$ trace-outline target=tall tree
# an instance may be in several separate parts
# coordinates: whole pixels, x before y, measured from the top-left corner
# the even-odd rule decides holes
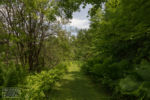
[[[3,0],[1,1],[0,10],[0,15],[3,21],[2,22],[4,27],[8,34],[11,38],[8,41],[9,45],[11,42],[11,41],[15,44],[17,48],[16,47],[17,53],[17,60],[19,60],[24,67],[26,63],[28,66],[29,64],[29,69],[30,71],[35,70],[39,63],[39,57],[41,49],[42,48],[44,39],[48,36],[54,33],[51,31],[53,30],[51,26],[55,24],[56,18],[56,16],[59,16],[61,11],[60,12],[57,6],[57,2],[54,1],[56,0]]]

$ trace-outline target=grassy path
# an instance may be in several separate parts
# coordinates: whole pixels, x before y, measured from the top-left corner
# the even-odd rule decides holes
[[[51,99],[49,100],[110,100],[109,95],[101,89],[97,88],[91,81],[91,80],[86,77],[80,70],[80,66],[79,68],[76,64],[71,66],[70,65],[68,73],[65,75],[61,81],[61,83],[58,83],[56,87],[51,93],[50,97]]]

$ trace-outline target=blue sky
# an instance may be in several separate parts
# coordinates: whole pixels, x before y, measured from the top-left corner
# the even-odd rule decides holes
[[[73,13],[73,18],[69,21],[72,23],[69,23],[65,26],[69,29],[73,29],[71,30],[78,29],[88,29],[89,27],[90,22],[88,17],[86,16],[88,16],[88,12],[89,10],[92,6],[91,5],[87,5],[86,8],[83,9],[81,4],[80,9],[81,10]],[[74,31],[71,33],[74,35],[78,34]]]

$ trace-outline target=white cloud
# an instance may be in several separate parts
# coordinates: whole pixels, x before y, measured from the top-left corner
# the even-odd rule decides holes
[[[82,20],[84,19],[76,19],[74,18],[70,21],[72,22],[68,24],[69,26],[74,27],[80,29],[88,29],[89,27],[89,20],[87,19]]]

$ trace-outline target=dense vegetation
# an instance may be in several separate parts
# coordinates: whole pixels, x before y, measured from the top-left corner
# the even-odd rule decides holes
[[[79,46],[79,53],[80,58],[84,58],[85,64],[83,65],[83,69],[87,74],[92,76],[94,80],[99,82],[105,85],[113,91],[114,97],[123,98],[125,97],[132,100],[141,99],[147,100],[150,96],[150,74],[149,76],[150,70],[150,45],[149,47],[150,41],[150,26],[149,28],[150,22],[149,20],[150,16],[149,11],[150,1],[146,0],[108,0],[105,4],[105,9],[98,8],[94,13],[90,11],[91,17],[91,25],[89,30],[81,30],[77,37],[77,42]]]
[[[21,90],[21,98],[27,100],[41,100],[46,99],[56,83],[60,81],[65,73],[67,73],[68,62],[75,60],[82,62],[82,71],[88,76],[92,77],[93,81],[101,85],[103,85],[111,91],[113,98],[121,100],[146,100],[150,99],[150,33],[150,0],[1,0],[0,2],[0,93],[3,87],[19,87]],[[79,9],[81,4],[83,4],[83,8],[88,4],[93,5],[89,12],[90,20],[90,28],[86,30],[80,30],[77,36],[73,36],[67,31],[62,29],[62,25],[65,25],[72,16],[73,12]],[[0,94],[0,98],[3,96]]]
[[[25,99],[33,99],[35,100],[45,98],[47,93],[51,90],[53,86],[62,76],[66,71],[67,65],[66,60],[71,58],[71,53],[70,55],[71,49],[70,50],[71,42],[71,37],[70,33],[65,31],[61,27],[67,20],[66,13],[64,16],[62,15],[63,11],[61,8],[58,8],[58,3],[54,1],[44,0],[1,0],[0,3],[0,92],[1,92],[3,88],[8,87],[19,87],[22,92],[21,97]],[[57,21],[57,17],[61,17],[61,20]],[[0,93],[0,97],[3,95]]]

